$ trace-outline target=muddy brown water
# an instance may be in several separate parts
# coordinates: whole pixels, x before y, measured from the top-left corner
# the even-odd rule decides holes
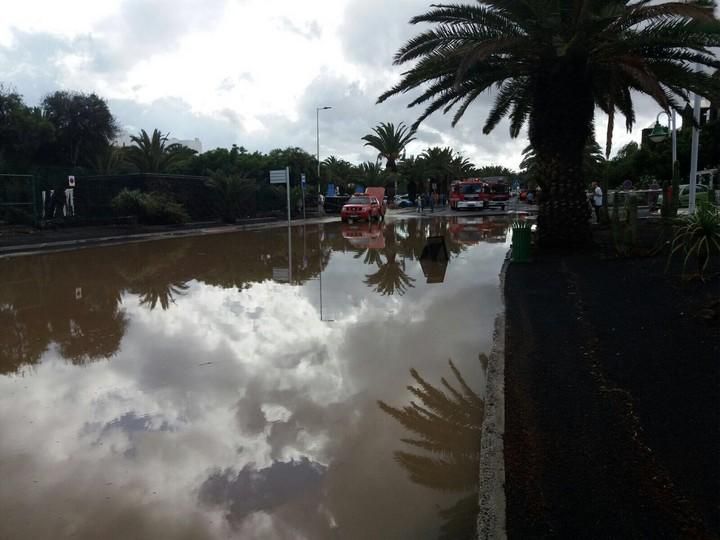
[[[479,354],[490,350],[494,319],[501,307],[497,278],[507,249],[506,223],[485,218],[448,218],[351,225],[337,223],[293,228],[289,246],[287,228],[142,243],[0,260],[0,538],[353,538],[431,539],[472,525],[474,462],[447,451],[448,470],[420,456],[424,451],[400,441],[406,437],[444,445],[465,444],[446,426],[416,418],[415,435],[379,407],[378,400],[398,409],[424,400],[408,391],[413,367],[425,381],[442,390],[441,377],[461,389],[448,363],[451,359],[472,393],[481,398],[485,380]],[[420,260],[428,236],[443,236],[449,260]]]

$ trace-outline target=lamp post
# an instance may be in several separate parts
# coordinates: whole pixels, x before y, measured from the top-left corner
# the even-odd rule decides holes
[[[697,174],[699,139],[699,131],[701,108],[701,96],[697,93],[694,94],[694,124],[692,129],[691,148],[690,176],[689,181],[689,194],[688,213],[693,214],[696,208],[696,194]]]
[[[321,192],[320,179],[320,150],[319,127],[319,112],[322,110],[328,110],[333,108],[329,106],[325,106],[321,107],[316,107],[316,125],[317,161],[318,189],[318,196]]]
[[[666,139],[671,135],[672,151],[672,164],[673,176],[675,169],[675,164],[677,160],[677,145],[675,123],[675,111],[673,110],[671,116],[667,111],[662,111],[657,115],[655,124],[651,132],[647,137],[654,143],[659,143]],[[659,121],[660,116],[664,114],[669,117],[668,118],[669,127],[667,128],[661,125]]]

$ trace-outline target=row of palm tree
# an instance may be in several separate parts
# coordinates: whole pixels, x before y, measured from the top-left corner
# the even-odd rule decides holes
[[[589,239],[589,217],[585,194],[586,181],[582,166],[584,150],[593,132],[596,107],[609,116],[606,155],[610,151],[615,114],[622,115],[629,130],[636,121],[634,96],[645,93],[664,111],[682,111],[692,91],[710,99],[720,94],[720,81],[711,75],[720,65],[713,47],[720,47],[720,23],[714,13],[714,2],[703,0],[655,4],[647,0],[482,0],[462,5],[437,5],[410,20],[412,24],[431,25],[406,43],[395,55],[395,65],[410,65],[398,83],[379,97],[379,103],[399,94],[417,92],[410,106],[426,107],[411,127],[414,131],[425,119],[438,111],[454,113],[451,124],[456,125],[483,92],[497,87],[494,103],[488,114],[482,131],[487,135],[507,116],[512,137],[518,137],[525,127],[535,155],[534,178],[543,189],[538,221],[539,237],[545,245],[581,246]]]

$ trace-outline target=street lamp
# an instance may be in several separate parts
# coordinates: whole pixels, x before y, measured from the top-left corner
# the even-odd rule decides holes
[[[676,132],[675,111],[673,110],[671,116],[667,111],[662,111],[657,115],[655,124],[648,137],[653,143],[658,143],[668,138],[669,133],[671,135],[672,153],[672,165],[673,177],[675,174],[675,170],[677,159],[677,143]],[[664,114],[668,117],[669,128],[667,128],[661,125],[659,121],[660,116]]]
[[[668,115],[668,122],[670,121],[670,117],[665,111],[661,111],[656,118],[656,122],[651,132],[648,136],[651,141],[655,143],[661,142],[667,138],[669,134],[669,128],[664,127],[659,123],[659,119],[662,114]]]
[[[316,131],[317,153],[317,161],[318,189],[318,196],[321,192],[320,179],[320,150],[319,127],[319,112],[322,110],[328,110],[333,108],[330,106],[325,106],[321,107],[316,107]]]

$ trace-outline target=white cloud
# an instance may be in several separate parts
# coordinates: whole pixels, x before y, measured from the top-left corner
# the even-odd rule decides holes
[[[323,114],[321,154],[333,154],[355,162],[375,157],[359,139],[380,121],[412,122],[421,111],[406,109],[407,97],[394,98],[380,106],[375,104],[378,95],[396,81],[401,69],[390,65],[397,47],[421,28],[407,24],[410,17],[427,9],[425,0],[400,0],[389,4],[380,0],[352,0],[292,2],[288,0],[120,0],[109,1],[69,0],[60,3],[30,0],[6,5],[0,25],[0,67],[5,82],[13,85],[33,103],[48,92],[60,88],[95,91],[108,98],[120,123],[137,128],[160,128],[180,138],[200,137],[205,148],[235,144],[265,151],[276,147],[299,146],[314,154],[315,142],[315,106],[329,104],[335,108]],[[419,153],[425,146],[440,144],[454,147],[479,164],[501,163],[513,167],[518,165],[525,138],[513,141],[503,123],[488,137],[480,132],[493,95],[484,94],[456,128],[450,128],[448,117],[432,116],[409,151]],[[653,106],[641,99],[636,130],[629,136],[618,121],[615,130],[616,149],[630,140],[638,140],[640,129],[653,120]],[[598,138],[604,138],[604,118],[598,115]]]

